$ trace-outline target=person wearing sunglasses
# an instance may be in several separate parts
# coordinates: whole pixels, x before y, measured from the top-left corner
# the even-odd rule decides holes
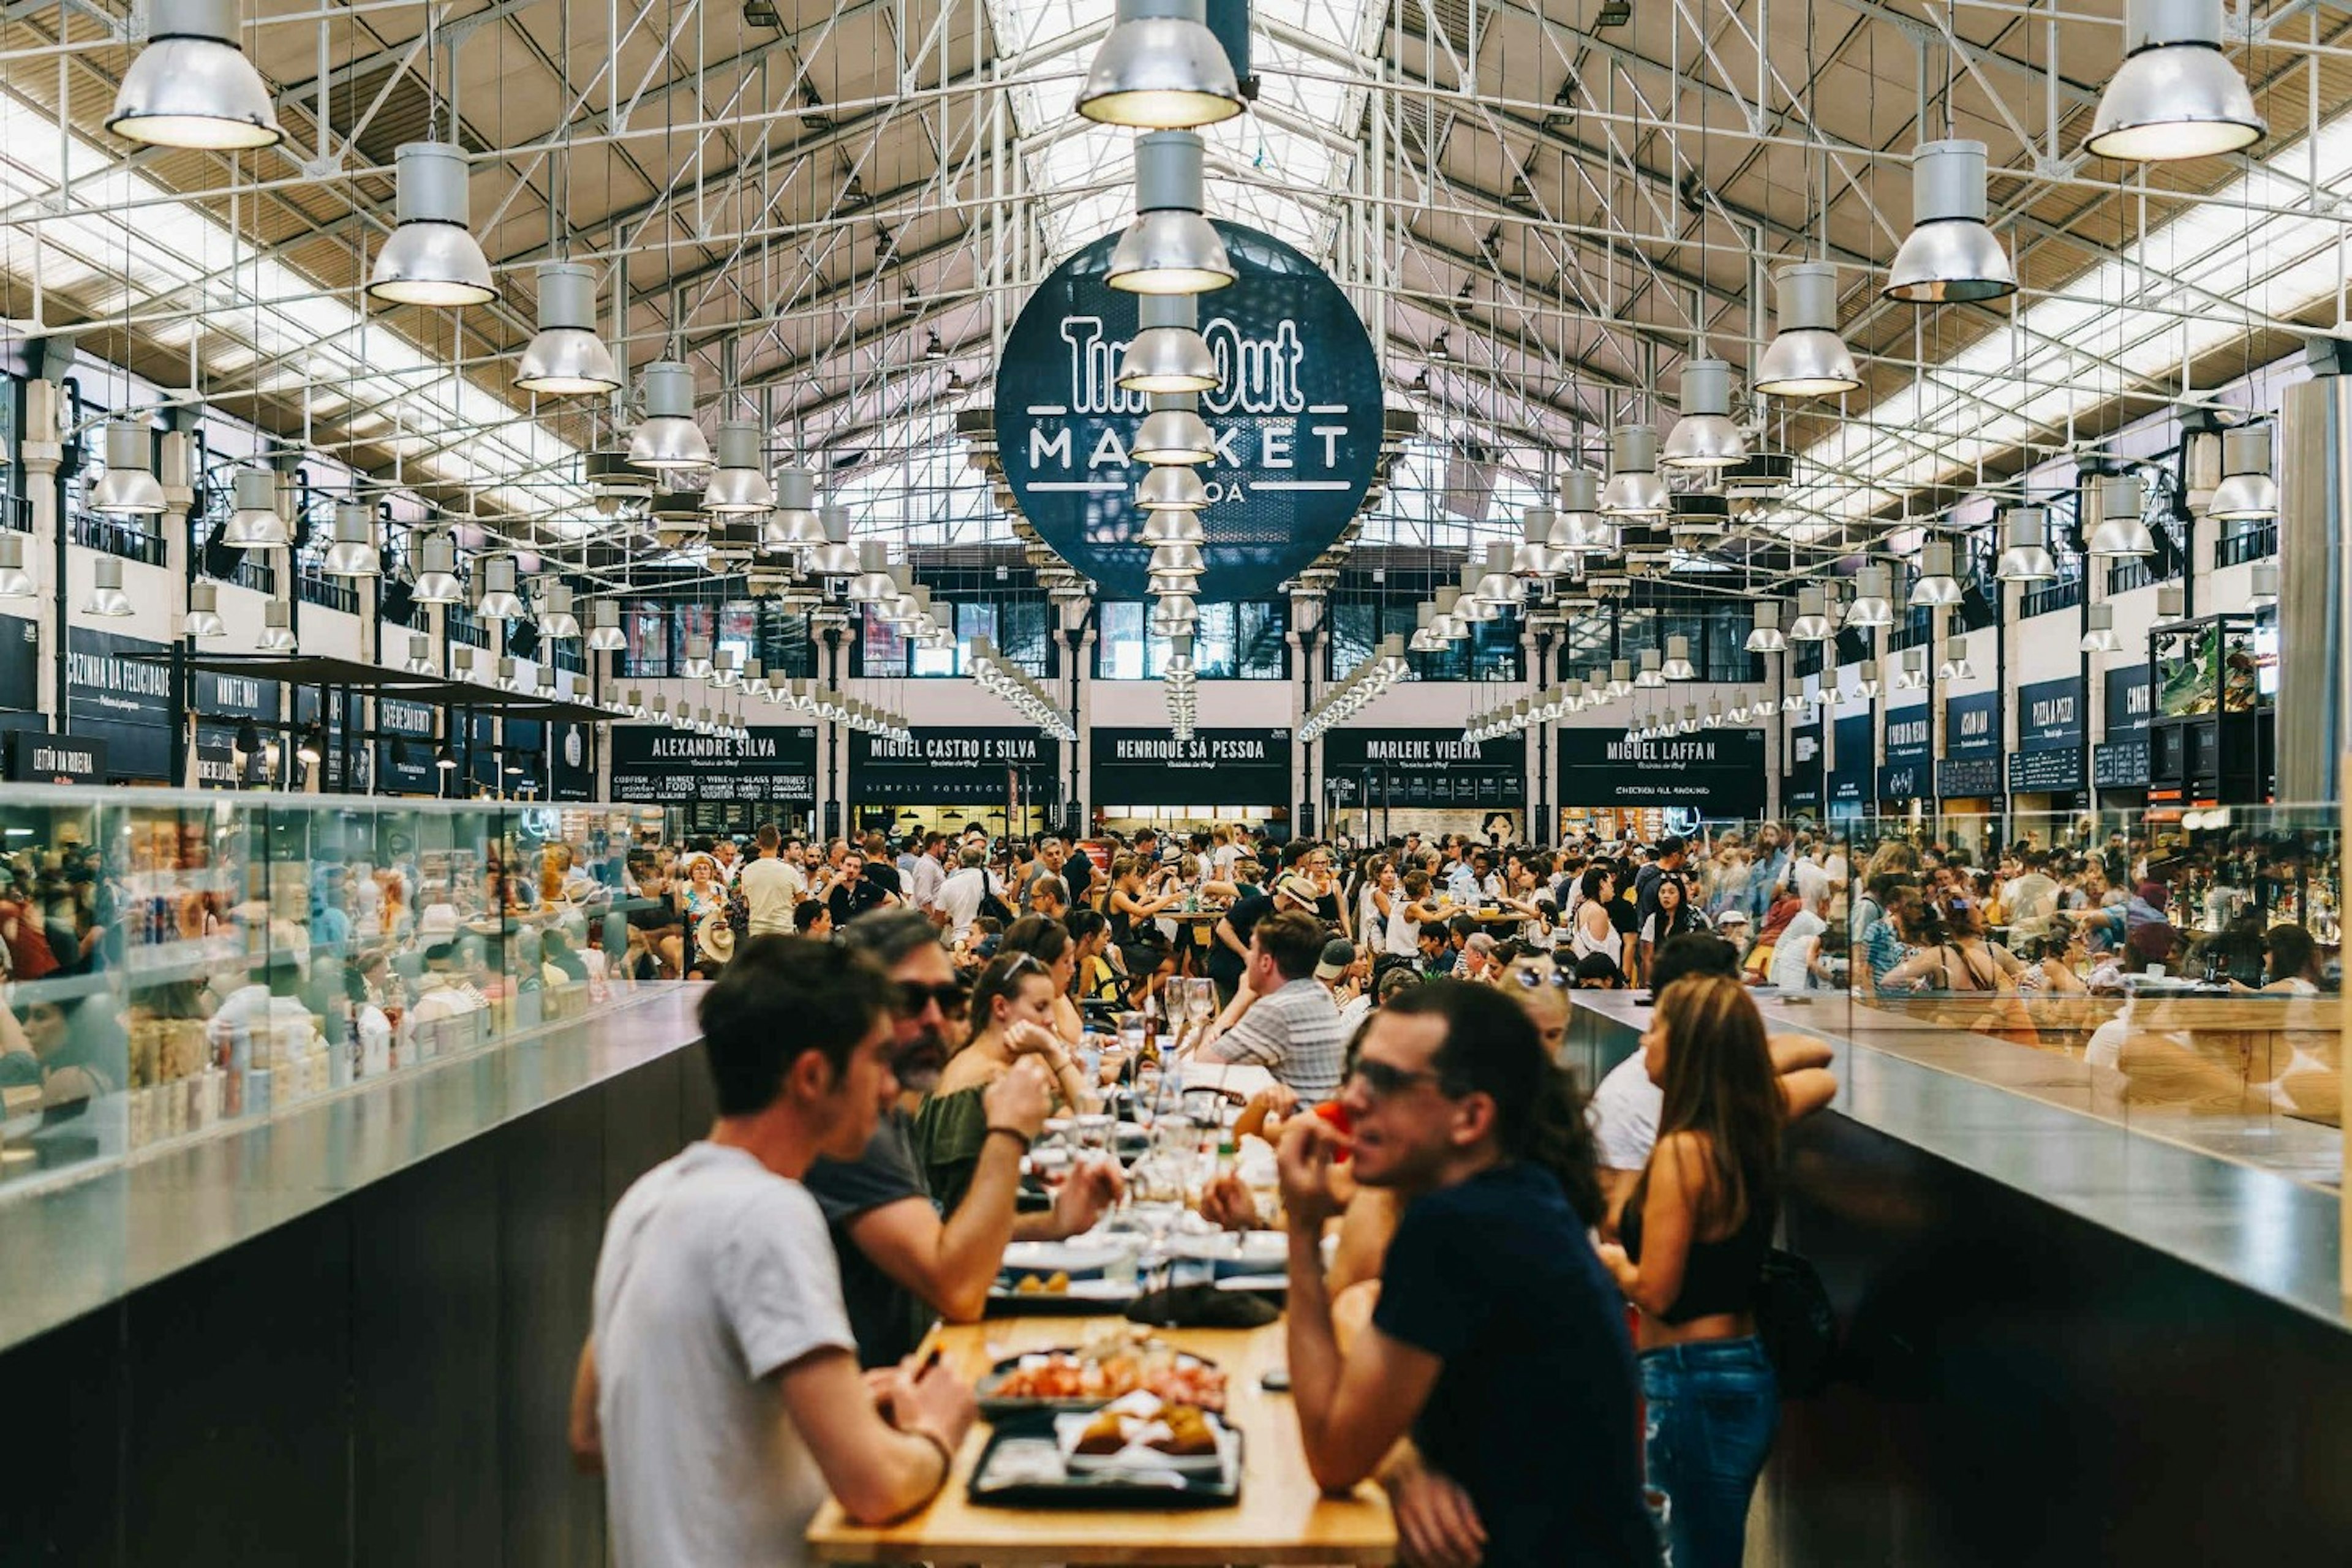
[[[1390,1488],[1408,1562],[1530,1568],[1570,1561],[1614,1568],[1658,1561],[1638,1465],[1634,1363],[1618,1292],[1584,1233],[1600,1213],[1600,1194],[1580,1098],[1515,1000],[1496,987],[1436,980],[1411,989],[1371,1016],[1340,1100],[1353,1136],[1318,1117],[1295,1117],[1284,1129],[1277,1161],[1288,1236],[1288,1359],[1301,1440],[1313,1479],[1325,1489],[1345,1489],[1379,1471]],[[1338,1214],[1331,1173],[1344,1147],[1357,1184],[1401,1199],[1402,1211],[1381,1264],[1379,1297],[1369,1325],[1342,1350],[1319,1254],[1326,1223]],[[1512,1410],[1541,1413],[1540,1421],[1496,1419]]]
[[[828,1222],[862,1364],[891,1366],[911,1352],[935,1320],[977,1321],[1011,1239],[1058,1240],[1091,1228],[1124,1190],[1115,1170],[1072,1175],[1048,1213],[1015,1216],[1021,1163],[1051,1108],[1050,1077],[1041,1064],[1024,1064],[985,1088],[986,1136],[958,1205],[944,1215],[932,1195],[912,1139],[912,1118],[903,1104],[886,1113],[858,1159],[819,1159],[803,1180]],[[841,945],[876,959],[894,983],[896,1074],[904,1089],[920,1094],[935,1087],[948,1058],[944,1008],[960,998],[961,985],[929,920],[916,910],[889,909],[851,922],[841,933]]]
[[[1554,963],[1547,956],[1517,958],[1503,973],[1501,989],[1517,1002],[1534,1025],[1549,1058],[1557,1062],[1565,1041],[1570,1008],[1567,994],[1574,976]]]
[[[1087,1088],[1083,1071],[1053,1031],[1055,994],[1051,972],[1031,953],[1016,952],[996,958],[982,971],[972,994],[971,1010],[979,1016],[979,1026],[950,1060],[917,1111],[912,1131],[914,1146],[934,1199],[951,1213],[961,1202],[986,1143],[994,1135],[986,1103],[987,1091],[1026,1060],[1045,1064],[1064,1105],[1076,1105]]]

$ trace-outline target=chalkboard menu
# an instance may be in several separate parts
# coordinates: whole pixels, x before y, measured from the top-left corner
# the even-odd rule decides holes
[[[1287,730],[1202,729],[1181,742],[1165,730],[1110,729],[1095,731],[1091,737],[1092,799],[1098,805],[1163,806],[1206,805],[1283,806],[1289,803],[1291,789],[1291,735]]]
[[[816,731],[814,726],[764,726],[751,728],[744,740],[703,736],[665,726],[621,725],[611,729],[612,774],[610,799],[616,804],[691,806],[698,804],[812,806],[815,801]]]
[[[2037,792],[2071,793],[2081,789],[2084,780],[2084,750],[2080,745],[2062,748],[2053,747],[2012,752],[2009,756],[2008,781],[2011,793]]]
[[[1873,733],[1874,717],[1866,711],[1833,720],[1834,753],[1829,783],[1829,798],[1833,802],[1860,802],[1871,791],[1875,767],[1875,746]]]
[[[1937,794],[1945,800],[1990,798],[2002,794],[2002,777],[2000,759],[1996,756],[1948,758],[1937,765]]]
[[[1525,808],[1526,738],[1512,734],[1478,742],[1425,730],[1387,729],[1331,730],[1323,740],[1325,789],[1334,804],[1344,808]]]
[[[173,670],[168,661],[130,656],[168,654],[167,644],[73,626],[68,639],[67,706],[74,735],[106,742],[102,755],[110,778],[169,782],[177,778],[178,764],[171,721]]]
[[[855,805],[905,803],[929,805],[1004,805],[1017,788],[1029,805],[1045,805],[1053,792],[1059,746],[1031,729],[922,728],[904,741],[859,733],[850,736],[849,792]]]
[[[1616,728],[1563,727],[1559,731],[1560,763],[1559,799],[1562,807],[1679,807],[1710,819],[1751,818],[1762,815],[1766,802],[1765,738],[1759,730],[1725,729],[1654,742],[1628,742]]]
[[[2147,731],[2151,694],[2149,667],[2144,664],[2107,670],[2105,682],[2104,742],[2092,751],[2093,785],[2101,788],[2136,788],[2148,784],[2150,752]]]

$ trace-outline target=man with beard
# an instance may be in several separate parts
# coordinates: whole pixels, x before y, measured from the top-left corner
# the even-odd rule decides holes
[[[935,1084],[950,1053],[942,1009],[962,989],[933,924],[918,910],[876,910],[842,927],[840,942],[880,963],[897,987],[895,1071],[907,1100],[884,1116],[861,1157],[854,1161],[818,1160],[803,1180],[826,1217],[841,1268],[843,1291],[864,1366],[891,1366],[913,1352],[935,1318],[971,1322],[980,1319],[1009,1240],[1058,1240],[1088,1230],[1123,1193],[1123,1180],[1113,1164],[1075,1170],[1047,1213],[1015,1215],[1021,1163],[1049,1111],[1049,1087],[1042,1066],[1025,1059],[982,1094],[989,1132],[963,1200],[943,1218],[931,1196],[911,1143],[912,1117],[907,1110]]]

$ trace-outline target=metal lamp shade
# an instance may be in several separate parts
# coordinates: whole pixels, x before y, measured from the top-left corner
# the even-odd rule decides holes
[[[278,509],[278,476],[267,470],[247,469],[236,472],[232,482],[233,510],[222,531],[221,542],[234,547],[248,549],[285,548],[290,543],[290,532]]]
[[[1689,656],[1689,638],[1685,636],[1675,635],[1668,637],[1661,672],[1667,680],[1682,681],[1695,679],[1697,674]]]
[[[2094,156],[2130,162],[2163,162],[2226,154],[2252,145],[2267,132],[2241,72],[2221,54],[2222,0],[2127,0],[2125,9],[2126,56],[2100,98],[2084,151]]]
[[[1825,595],[1819,587],[1802,587],[1798,590],[1795,598],[1795,615],[1786,632],[1787,638],[1796,641],[1824,641],[1834,636],[1835,626],[1827,613]]]
[[[1980,141],[1953,140],[1923,143],[1916,150],[1913,166],[1914,226],[1895,257],[1884,291],[1887,298],[1916,304],[1980,301],[2006,297],[2017,289],[2013,263],[1986,224],[1986,148]]]
[[[541,592],[539,624],[542,636],[551,639],[570,639],[581,637],[581,626],[573,608],[573,591],[567,584],[549,583]]]
[[[785,468],[775,474],[776,508],[761,527],[761,548],[770,552],[814,550],[826,542],[822,522],[814,510],[814,474],[806,468]]]
[[[1776,278],[1778,308],[1776,334],[1759,360],[1752,384],[1757,394],[1791,398],[1835,395],[1859,388],[1861,381],[1853,356],[1836,329],[1836,274],[1833,265],[1811,261],[1786,268]]]
[[[774,489],[761,468],[762,432],[755,422],[726,420],[718,426],[716,466],[704,493],[703,505],[708,511],[721,514],[748,514],[771,510],[778,504]]]
[[[1755,653],[1771,653],[1786,651],[1787,638],[1780,625],[1781,605],[1780,602],[1768,600],[1758,603],[1754,607],[1752,626],[1744,645],[1745,651]]]
[[[828,505],[819,510],[820,524],[826,542],[809,554],[804,569],[813,577],[855,576],[860,571],[862,563],[857,552],[848,542],[850,521],[846,509],[837,505]]]
[[[1612,434],[1612,471],[1600,497],[1600,510],[1610,515],[1630,517],[1664,516],[1671,507],[1666,485],[1656,471],[1658,447],[1656,433],[1645,426],[1626,426],[1616,428]]]
[[[1205,484],[1189,466],[1164,465],[1153,467],[1138,485],[1137,504],[1149,512],[1175,511],[1195,513],[1210,503]]]
[[[1528,577],[1555,575],[1565,570],[1566,562],[1550,546],[1549,541],[1556,526],[1556,516],[1549,507],[1528,508],[1523,514],[1522,542],[1512,550],[1511,563],[1514,574]]]
[[[1715,468],[1733,466],[1746,458],[1746,441],[1728,416],[1731,393],[1730,366],[1721,360],[1701,359],[1687,362],[1681,370],[1681,413],[1669,431],[1660,452],[1660,460],[1672,468]]]
[[[2227,430],[2222,437],[2223,478],[2207,507],[2208,516],[2225,521],[2265,521],[2278,515],[2279,489],[2271,474],[2271,437],[2268,426],[2249,426]]]
[[[1911,590],[1909,601],[1911,605],[1947,606],[1958,604],[1962,597],[1962,587],[1955,574],[1956,556],[1953,545],[1948,541],[1931,541],[1922,545],[1919,560],[1919,574]]]
[[[1153,546],[1148,570],[1154,574],[1172,574],[1192,577],[1202,575],[1205,569],[1202,554],[1197,544],[1187,542],[1169,542]]]
[[[537,331],[519,359],[515,385],[523,390],[543,395],[590,395],[617,391],[623,384],[611,351],[594,331],[594,273],[592,268],[575,263],[548,262],[537,268]]]
[[[233,151],[274,146],[283,140],[268,86],[239,47],[236,0],[155,0],[149,13],[147,42],[124,73],[106,125],[124,139],[152,145],[208,151]]]
[[[371,297],[384,303],[450,308],[485,304],[498,296],[487,258],[468,227],[467,170],[463,148],[445,142],[413,142],[395,149],[397,226],[378,252],[366,289]]]
[[[846,595],[850,603],[864,605],[886,605],[894,601],[900,591],[900,585],[889,570],[887,544],[869,540],[859,547],[859,571],[847,586]]]
[[[297,648],[297,640],[291,627],[290,606],[284,601],[274,599],[265,605],[265,626],[256,646],[263,652],[292,652]]]
[[[457,604],[463,600],[463,585],[456,575],[456,553],[454,542],[445,532],[421,536],[415,546],[415,576],[413,587],[413,601],[421,604]]]
[[[2248,601],[2250,606],[2257,609],[2273,607],[2279,601],[2281,584],[2281,567],[2275,560],[2254,563],[2251,568]]]
[[[525,607],[519,593],[516,563],[512,557],[493,557],[483,563],[482,591],[478,612],[484,617],[501,620],[520,619],[525,615]]]
[[[144,425],[123,419],[108,424],[105,432],[106,471],[91,488],[89,503],[97,511],[124,515],[157,515],[167,510],[163,491],[151,467],[150,437]]]
[[[2121,647],[2120,639],[2113,626],[2113,605],[2103,602],[2087,605],[2085,613],[2085,630],[2080,641],[2081,650],[2086,652],[2115,651]]]
[[[691,469],[710,466],[710,444],[693,417],[693,374],[689,366],[677,362],[656,362],[646,366],[641,379],[646,416],[631,435],[628,462],[650,469]]]
[[[1141,542],[1147,544],[1184,543],[1198,545],[1205,542],[1204,528],[1196,510],[1162,509],[1149,511],[1141,533]],[[1190,470],[1178,467],[1153,470],[1157,473],[1189,474]]]
[[[1112,288],[1141,294],[1197,294],[1229,286],[1238,277],[1220,237],[1202,214],[1202,145],[1199,136],[1190,131],[1158,131],[1136,139],[1137,215],[1113,249],[1103,281]]]
[[[1856,573],[1856,595],[1848,611],[1845,623],[1848,627],[1868,628],[1892,625],[1891,574],[1885,566],[1865,566]]]
[[[1197,393],[1213,390],[1221,382],[1216,358],[1197,327],[1197,300],[1192,294],[1145,294],[1139,301],[1139,331],[1121,357],[1116,384],[1140,393]]]
[[[1639,655],[1639,670],[1634,681],[1636,687],[1645,689],[1662,688],[1666,682],[1661,652],[1656,649],[1643,649]]]
[[[1241,113],[1244,106],[1235,72],[1220,42],[1205,25],[1202,0],[1121,0],[1114,26],[1096,53],[1075,105],[1080,117],[1101,123],[1143,130],[1192,129],[1220,122]]]
[[[112,556],[100,556],[93,562],[93,586],[79,607],[84,615],[109,617],[123,617],[132,614],[132,606],[122,586],[121,561]]]
[[[217,587],[210,582],[199,581],[189,584],[188,610],[184,621],[184,633],[193,638],[211,638],[226,635],[226,626],[217,611]]]
[[[1562,472],[1559,483],[1559,507],[1552,513],[1552,528],[1546,542],[1555,551],[1571,554],[1601,553],[1616,548],[1617,531],[1600,516],[1601,477],[1594,470],[1578,466]]]
[[[374,542],[374,510],[364,503],[347,503],[336,506],[332,529],[332,542],[323,555],[322,571],[329,576],[360,579],[379,575],[381,568],[380,555]]]
[[[2003,549],[1996,563],[1995,576],[2000,581],[2025,583],[2049,581],[2057,577],[2056,562],[2046,545],[2047,533],[2046,514],[2042,508],[2019,508],[2010,512],[2003,525]]]
[[[2126,474],[2105,476],[2099,487],[2101,520],[2086,540],[2086,553],[2094,558],[2147,557],[2156,552],[2156,542],[2142,515],[2142,489],[2137,476]]]
[[[586,640],[586,647],[593,651],[604,652],[625,651],[628,646],[626,635],[621,625],[618,603],[609,599],[601,599],[592,602],[590,624]]]
[[[1192,465],[1208,461],[1214,456],[1214,435],[1203,418],[1192,407],[1155,407],[1142,421],[1129,456],[1152,466]]]
[[[0,532],[0,598],[26,598],[37,595],[37,585],[25,564],[25,536],[10,532]]]

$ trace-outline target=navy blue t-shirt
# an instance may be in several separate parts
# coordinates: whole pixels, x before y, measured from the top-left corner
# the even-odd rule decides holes
[[[1511,1163],[1418,1197],[1406,1207],[1386,1256],[1374,1325],[1390,1337],[1444,1359],[1444,1369],[1412,1432],[1423,1458],[1469,1492],[1488,1536],[1485,1568],[1633,1568],[1657,1563],[1657,1540],[1642,1497],[1635,1369],[1621,1298],[1555,1179],[1540,1167]]]

